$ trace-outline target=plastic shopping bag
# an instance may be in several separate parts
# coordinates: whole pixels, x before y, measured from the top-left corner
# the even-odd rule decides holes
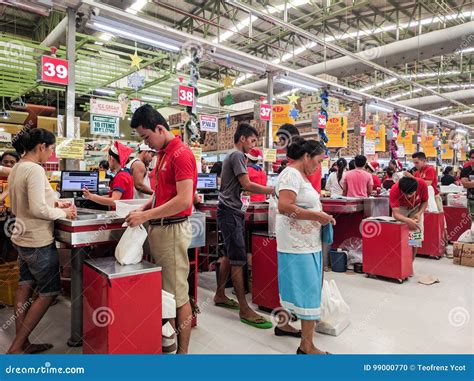
[[[427,212],[431,212],[434,213],[438,212],[438,208],[435,199],[435,194],[434,189],[431,185],[429,186],[428,187],[428,203]]]
[[[343,298],[334,280],[329,281],[325,280],[323,284],[321,302],[321,309],[320,320],[316,325],[316,332],[337,336],[346,328],[350,325],[350,308]]]
[[[136,264],[142,261],[143,253],[143,245],[147,238],[147,232],[143,225],[140,225],[136,227],[127,227],[118,244],[115,250],[115,257],[118,262],[122,265],[127,265]]]
[[[268,232],[269,236],[274,237],[276,236],[276,219],[278,203],[274,196],[273,195],[269,198],[268,219]]]

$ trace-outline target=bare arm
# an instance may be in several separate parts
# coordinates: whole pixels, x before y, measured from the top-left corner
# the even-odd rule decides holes
[[[289,190],[280,190],[279,194],[278,205],[278,209],[280,213],[285,215],[288,217],[301,220],[311,220],[319,222],[324,225],[330,223],[335,224],[334,218],[324,212],[318,212],[302,208],[296,205],[296,195],[293,191]]]
[[[461,184],[465,187],[463,188],[469,189],[474,188],[474,180],[470,180],[467,178],[461,178]]]
[[[372,193],[373,189],[373,185],[369,183],[367,186],[367,194],[369,197]]]
[[[393,216],[395,219],[401,222],[403,222],[407,224],[410,230],[415,230],[417,229],[417,225],[415,221],[412,219],[408,217],[406,217],[402,214],[400,213],[400,209],[398,208],[393,208],[392,210]]]
[[[241,185],[244,190],[252,193],[261,194],[272,194],[274,189],[272,187],[259,185],[250,181],[248,174],[242,174],[238,178]]]
[[[111,196],[102,196],[95,194],[90,193],[90,191],[86,189],[83,190],[84,197],[98,204],[104,205],[107,206],[115,206],[115,202],[116,200],[120,200],[122,197],[122,192],[118,191],[113,191]]]
[[[0,175],[3,176],[9,176],[10,172],[11,172],[12,168],[1,166],[0,167]]]
[[[141,192],[149,195],[153,194],[153,190],[144,183],[144,178],[146,174],[146,168],[143,162],[139,161],[137,161],[133,164],[132,169],[132,174],[134,182],[134,185],[135,189]]]

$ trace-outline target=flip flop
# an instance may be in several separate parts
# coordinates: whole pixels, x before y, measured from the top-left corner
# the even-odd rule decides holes
[[[259,317],[254,320],[249,320],[244,318],[240,318],[241,322],[242,322],[253,327],[261,329],[269,329],[273,327],[272,323],[264,318],[263,317]]]
[[[43,352],[53,348],[53,346],[54,345],[45,343],[46,344],[31,344],[27,347],[25,348],[24,352],[27,354],[34,354]]]
[[[229,299],[225,302],[223,302],[215,303],[215,306],[223,308],[235,310],[239,310],[240,308],[239,303],[232,299]]]

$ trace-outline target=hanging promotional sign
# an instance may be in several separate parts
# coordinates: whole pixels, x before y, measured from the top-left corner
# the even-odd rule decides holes
[[[398,143],[404,146],[405,151],[405,155],[411,155],[416,152],[416,146],[413,142],[414,131],[405,131],[405,137],[401,136],[404,134],[399,134],[398,141]]]
[[[431,157],[432,158],[437,157],[437,152],[436,148],[434,145],[435,136],[429,135],[427,136],[423,136],[421,142],[421,146],[423,151],[427,157]]]
[[[277,150],[275,149],[269,149],[265,148],[263,151],[263,158],[264,162],[272,162],[270,163],[276,162],[277,158]]]
[[[449,160],[453,159],[454,155],[454,152],[452,148],[451,149],[448,143],[444,143],[446,144],[442,144],[441,151],[442,149],[442,159],[449,159]]]
[[[91,98],[90,101],[90,114],[96,114],[108,116],[121,117],[122,115],[122,108],[119,102],[114,102]]]
[[[5,143],[10,143],[12,141],[12,137],[10,133],[0,131],[0,142]]]
[[[375,155],[376,149],[376,145],[374,140],[372,140],[366,139],[364,142],[364,154],[367,155]]]
[[[207,115],[203,115],[202,113],[199,117],[200,123],[200,130],[202,131],[213,132],[217,133],[218,131],[218,120],[217,116]]]
[[[39,74],[39,79],[41,82],[45,82],[53,84],[64,85],[68,85],[68,61],[64,59],[60,59],[55,57],[49,56],[42,56],[40,61]]]
[[[397,144],[398,149],[397,151],[397,155],[399,158],[404,157],[405,157],[406,153],[405,151],[405,147],[404,144]]]
[[[272,108],[271,116],[272,124],[276,126],[280,126],[286,123],[294,123],[294,119],[290,116],[290,111],[293,107],[293,105],[287,104],[280,104],[278,105],[273,105]]]
[[[326,134],[329,140],[326,145],[329,148],[348,147],[348,128],[347,117],[339,116],[330,117],[327,121],[326,128]]]
[[[119,117],[106,116],[100,115],[95,115],[91,114],[90,127],[90,133],[93,135],[101,135],[105,136],[118,137],[120,136],[119,127]]]
[[[84,159],[84,150],[85,140],[83,139],[66,138],[62,137],[58,137],[56,140],[56,156],[61,159],[80,159],[80,160]]]
[[[367,124],[366,127],[366,139],[375,141],[375,151],[378,152],[384,152],[386,151],[386,147],[385,140],[386,142],[385,133],[385,125],[381,124],[378,133],[375,129],[375,126],[372,124]]]

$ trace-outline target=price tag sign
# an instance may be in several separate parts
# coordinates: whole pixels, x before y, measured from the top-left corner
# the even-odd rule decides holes
[[[39,71],[40,75],[40,81],[44,82],[62,85],[68,85],[68,61],[63,59],[58,58],[49,56],[41,56],[41,66]]]
[[[261,103],[260,106],[260,120],[265,121],[270,121],[271,119],[271,107],[269,104],[265,104]]]
[[[187,106],[191,106],[191,108],[194,104],[194,88],[189,86],[180,85],[178,89],[178,104],[180,105]]]
[[[276,162],[277,156],[276,158],[277,152],[277,150],[275,149],[267,149],[265,148],[263,153],[265,162],[269,162],[273,163]]]

